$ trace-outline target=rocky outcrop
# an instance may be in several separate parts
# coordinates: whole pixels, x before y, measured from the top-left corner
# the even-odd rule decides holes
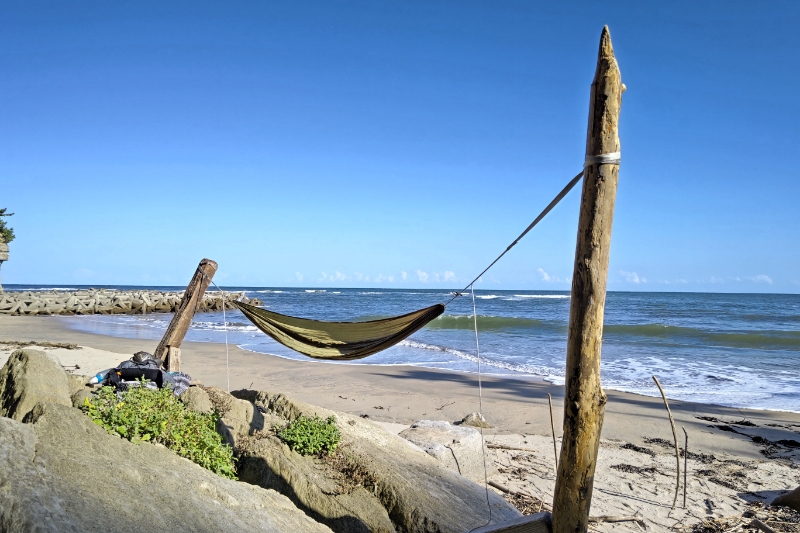
[[[244,390],[232,392],[237,397],[252,402],[265,411],[265,426],[284,424],[302,414],[306,416],[335,417],[342,436],[341,448],[345,459],[341,472],[330,472],[335,465],[318,464],[291,451],[271,437],[254,438],[241,453],[239,475],[242,480],[281,491],[311,515],[340,532],[361,531],[382,531],[380,513],[365,515],[366,509],[377,509],[376,502],[380,505],[397,531],[428,533],[463,533],[486,523],[488,514],[486,489],[450,470],[409,442],[361,418],[294,401],[280,394]],[[493,522],[497,523],[519,517],[519,512],[494,492],[489,491]],[[361,481],[363,490],[351,492],[353,501],[346,503],[339,496],[347,492],[341,488],[341,475]],[[361,523],[344,520],[345,516],[357,516]]]
[[[322,532],[330,530],[299,511],[287,498],[272,491],[222,478],[180,457],[163,447],[145,443],[137,445],[109,434],[76,409],[54,404],[41,404],[29,418],[30,424],[23,424],[6,418],[0,420],[0,514],[0,532],[134,532],[157,531],[188,532]]]
[[[448,468],[471,480],[483,482],[485,478],[484,459],[481,434],[472,428],[454,426],[444,421],[421,420],[399,434],[399,436],[417,445],[427,453]]]
[[[72,403],[69,385],[66,375],[57,359],[42,351],[31,349],[22,349],[13,352],[6,363],[0,371],[0,416],[6,417],[20,421],[39,403],[53,403],[70,407]]]
[[[78,410],[71,407],[69,381],[60,366],[43,352],[28,349],[15,352],[0,372],[0,394],[4,415],[13,415],[15,419],[0,416],[0,533],[141,532],[149,531],[192,532],[303,532],[322,533],[331,530],[307,516],[285,497],[274,491],[222,478],[158,445],[144,443],[137,445],[109,434]],[[73,389],[81,380],[74,380]]]
[[[264,487],[272,488],[289,497],[312,517],[341,533],[394,533],[395,527],[381,501],[363,486],[350,486],[341,479],[342,473],[334,471],[324,458],[305,457],[293,452],[275,436],[268,435],[250,442],[240,459],[238,473],[240,480]]]
[[[333,530],[344,533],[390,532],[461,533],[485,524],[488,513],[484,488],[449,470],[413,444],[363,419],[294,401],[282,395],[253,391],[237,391],[235,397],[216,387],[199,388],[189,405],[206,411],[206,399],[222,416],[220,430],[227,435],[240,453],[239,476],[247,484],[221,478],[161,446],[148,443],[134,444],[108,433],[71,405],[87,388],[79,388],[84,378],[68,379],[58,363],[42,352],[28,349],[16,351],[0,373],[0,391],[3,413],[16,417],[0,419],[0,532],[103,531],[248,532],[252,531],[319,532]],[[299,456],[275,437],[272,429],[300,416],[334,417],[343,437],[338,453],[323,458]],[[494,524],[519,517],[519,512],[494,492],[489,493]]]
[[[183,292],[138,291],[87,290],[70,292],[66,291],[7,292],[0,294],[0,314],[19,315],[74,315],[97,314],[143,314],[157,312],[177,312],[183,297]],[[223,307],[223,295],[218,292],[209,292],[204,295],[196,311],[221,311]],[[225,309],[233,309],[232,300],[257,305],[262,303],[257,299],[249,299],[244,292],[225,294]]]

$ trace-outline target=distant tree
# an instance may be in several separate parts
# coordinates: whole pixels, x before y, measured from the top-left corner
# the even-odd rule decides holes
[[[6,213],[7,208],[0,208],[0,236],[4,242],[9,243],[14,240],[15,236],[13,229],[7,226],[5,221],[2,217],[12,216],[15,213]]]

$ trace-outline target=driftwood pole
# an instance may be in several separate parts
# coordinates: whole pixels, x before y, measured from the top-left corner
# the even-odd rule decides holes
[[[614,54],[608,28],[604,27],[601,35],[596,72],[591,87],[589,118],[586,149],[587,163],[584,174],[572,285],[566,371],[562,445],[553,500],[553,533],[579,533],[587,531],[597,456],[606,400],[606,396],[601,387],[600,372],[602,333],[612,225],[620,161],[611,154],[619,153],[618,123],[622,94],[625,90]]]
[[[168,369],[175,371],[179,369],[179,365],[171,364],[168,360],[169,347],[179,348],[188,330],[196,310],[218,267],[217,263],[208,259],[202,259],[195,273],[187,287],[180,305],[169,325],[161,341],[155,351],[154,356],[164,360]]]

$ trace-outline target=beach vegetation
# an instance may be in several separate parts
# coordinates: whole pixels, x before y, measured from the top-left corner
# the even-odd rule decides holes
[[[312,418],[301,415],[281,429],[277,431],[277,436],[294,451],[302,455],[328,454],[334,452],[340,443],[341,435],[333,416],[323,419],[316,416]]]
[[[15,236],[14,232],[12,228],[8,227],[6,221],[1,217],[6,217],[13,216],[14,213],[7,213],[7,208],[0,208],[0,237],[4,243],[9,243],[14,240]]]
[[[176,453],[223,477],[236,480],[233,453],[232,449],[214,429],[219,415],[215,413],[203,414],[187,409],[174,395],[169,387],[155,390],[147,388],[143,379],[140,387],[132,387],[118,395],[113,387],[103,387],[91,397],[84,400],[83,411],[96,423],[111,433],[136,443],[147,442],[159,443]]]

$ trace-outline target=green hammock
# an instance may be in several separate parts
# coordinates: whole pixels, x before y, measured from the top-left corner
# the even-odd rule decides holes
[[[296,351],[313,358],[336,360],[353,360],[363,358],[393,346],[409,336],[443,313],[446,308],[442,303],[397,317],[361,322],[330,322],[291,317],[232,300],[231,304],[240,309],[249,320],[262,331],[278,342]]]

